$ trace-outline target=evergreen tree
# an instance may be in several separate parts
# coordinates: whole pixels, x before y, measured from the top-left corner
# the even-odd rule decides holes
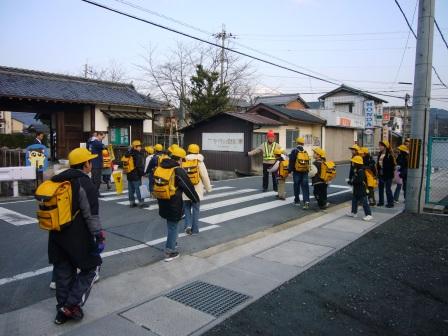
[[[192,86],[190,92],[191,99],[186,99],[186,105],[190,113],[193,122],[197,122],[201,120],[222,112],[226,110],[229,102],[228,92],[230,88],[226,85],[221,85],[219,82],[219,73],[205,70],[202,65],[196,65],[196,75],[192,76],[190,80]]]

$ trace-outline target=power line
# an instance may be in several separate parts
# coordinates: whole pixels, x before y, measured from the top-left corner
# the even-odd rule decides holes
[[[301,75],[325,82],[335,85],[339,85],[341,84],[326,79],[309,74],[284,66],[261,58],[224,46],[224,47],[216,43],[212,42],[206,40],[187,33],[150,21],[128,13],[124,12],[90,0],[80,0],[90,4],[97,7],[102,8],[115,13],[155,26],[162,29],[167,30],[180,35],[202,42],[211,45],[215,47],[222,48],[226,50],[270,65],[300,74]]]
[[[148,9],[125,0],[113,0],[139,10],[165,19],[181,25],[207,35],[216,37],[214,33],[209,32],[203,29],[184,22],[157,12]],[[307,71],[326,78],[332,81],[337,81],[337,80],[319,72],[300,66],[278,57],[270,54],[251,47],[241,43],[234,41],[234,44],[242,47],[245,49],[253,51],[257,53],[282,62],[303,70]]]
[[[412,33],[417,40],[417,36],[407,18],[407,17],[398,1],[399,0],[394,0],[399,9],[407,24]],[[442,80],[440,76],[434,66],[433,64],[432,67],[432,68],[437,77],[442,84],[446,87],[448,87]]]
[[[441,37],[447,48],[448,50],[448,44],[442,32],[442,31],[439,26],[436,20],[434,20],[437,30],[438,30]]]

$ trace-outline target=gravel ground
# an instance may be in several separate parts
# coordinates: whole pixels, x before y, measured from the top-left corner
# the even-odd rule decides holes
[[[439,216],[400,214],[351,244],[265,296],[210,330],[204,335],[395,335],[448,335],[448,217]]]

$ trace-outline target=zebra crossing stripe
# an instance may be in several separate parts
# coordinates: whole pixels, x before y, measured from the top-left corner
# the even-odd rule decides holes
[[[105,198],[101,199],[100,197],[100,199],[104,201],[111,201],[123,199],[127,199],[129,195],[125,194],[121,194],[123,195],[119,195]],[[218,187],[213,189],[213,193],[215,191],[230,189],[232,189],[236,187],[224,186],[222,187]],[[119,204],[124,205],[128,205],[131,203],[128,201],[123,201],[121,202],[116,202]],[[150,200],[146,202],[148,203],[149,201],[150,203],[156,200]],[[126,191],[127,193],[127,190]]]
[[[37,223],[37,219],[35,218],[24,215],[15,211],[0,207],[0,220],[2,220],[8,223],[16,226],[20,226],[24,225],[33,224]]]
[[[0,286],[10,283],[34,277],[43,274],[52,272],[54,266],[48,266],[43,268],[15,275],[14,276],[0,279]],[[166,237],[162,237],[145,243],[132,246],[102,253],[101,256],[104,258],[129,252],[157,245],[166,241]],[[200,229],[200,232],[208,231],[214,229],[219,228],[219,225],[211,225]],[[187,235],[184,233],[180,233],[178,237],[184,237]]]
[[[242,208],[235,210],[199,219],[202,222],[210,224],[218,224],[230,220],[246,216],[271,209],[286,205],[294,200],[294,196],[293,196],[286,199],[286,201],[282,200],[278,200],[264,203]],[[345,193],[351,192],[351,190],[344,190],[328,195],[328,198],[334,196],[339,195]],[[310,197],[313,198],[313,196]]]
[[[221,193],[209,195],[207,195],[204,197],[203,201],[208,200],[225,197],[235,195],[256,191],[256,189],[242,189],[240,190],[239,190],[228,192]],[[149,210],[149,211],[158,209],[158,204],[155,204],[148,207],[144,208],[144,210]]]
[[[112,195],[116,195],[116,191],[110,191],[108,192],[102,192],[101,195],[103,196]],[[123,190],[123,193],[125,193],[129,190]]]
[[[241,203],[246,202],[253,200],[260,199],[267,197],[271,197],[277,194],[278,193],[273,191],[271,192],[260,193],[258,194],[229,199],[218,202],[210,203],[203,205],[201,205],[200,210],[201,211],[205,211],[214,209],[227,206]]]

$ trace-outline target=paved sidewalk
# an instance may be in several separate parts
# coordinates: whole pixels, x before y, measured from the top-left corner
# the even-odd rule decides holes
[[[248,305],[256,301],[278,287],[283,288],[283,284],[394,216],[401,212],[402,206],[391,209],[382,208],[374,211],[374,221],[368,222],[344,216],[350,209],[346,205],[334,207],[328,214],[313,214],[241,239],[190,255],[186,255],[170,263],[160,262],[100,281],[94,288],[85,308],[85,317],[82,323],[68,323],[60,327],[53,324],[55,299],[49,299],[23,309],[0,315],[0,333],[7,335],[54,335],[58,334],[77,335],[180,335],[201,334]],[[256,320],[265,319],[265,315],[259,315]]]

